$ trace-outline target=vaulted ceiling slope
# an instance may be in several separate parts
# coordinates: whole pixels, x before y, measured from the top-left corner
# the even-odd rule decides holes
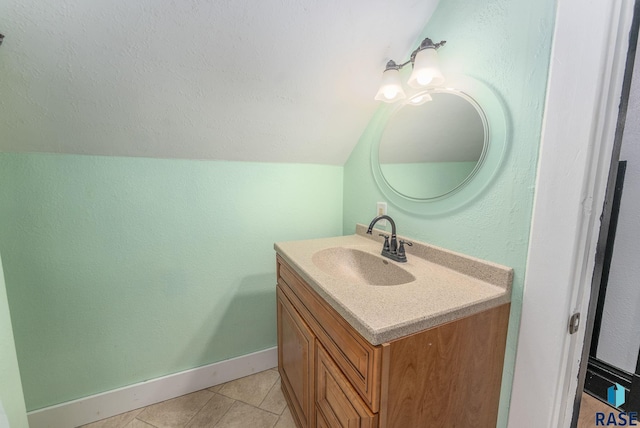
[[[0,152],[43,152],[148,157],[344,164],[377,106],[373,98],[387,59],[404,59],[416,42],[439,0],[50,0],[6,0],[0,3],[0,32],[6,35],[0,50]]]

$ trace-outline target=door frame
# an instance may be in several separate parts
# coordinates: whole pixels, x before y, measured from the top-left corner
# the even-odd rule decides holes
[[[627,161],[619,161],[620,157],[635,66],[640,25],[640,0],[635,0],[633,9],[632,20],[629,30],[629,40],[618,112],[618,119],[606,191],[596,252],[595,265],[592,280],[589,306],[581,364],[578,377],[577,393],[574,402],[573,428],[577,425],[582,393],[589,373],[590,380],[593,387],[605,388],[608,383],[614,382],[624,386],[629,391],[624,411],[637,411],[640,407],[640,352],[634,373],[628,373],[597,359],[597,348],[601,329],[602,313],[604,306],[611,260],[613,253],[617,223]],[[590,394],[599,393],[601,399],[607,399],[603,393],[592,390]]]
[[[614,141],[634,0],[563,0],[558,2],[539,158],[520,326],[509,416],[509,426],[514,427],[538,427],[568,427],[571,422],[586,328],[580,327],[575,335],[568,332],[568,320],[573,313],[578,312],[587,317],[599,228]]]

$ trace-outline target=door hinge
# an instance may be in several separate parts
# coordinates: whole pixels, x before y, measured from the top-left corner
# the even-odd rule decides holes
[[[569,334],[573,334],[577,332],[579,328],[580,322],[580,314],[581,313],[577,312],[570,317],[569,324]]]

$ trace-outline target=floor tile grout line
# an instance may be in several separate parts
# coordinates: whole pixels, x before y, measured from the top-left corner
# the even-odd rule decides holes
[[[181,428],[186,428],[204,409],[216,395],[231,400],[231,404],[224,412],[212,428],[219,427],[220,423],[233,407],[241,404],[249,406],[257,410],[265,412],[277,418],[271,426],[273,428],[280,422],[285,412],[288,408],[288,403],[285,402],[283,409],[278,413],[265,409],[261,407],[264,403],[266,399],[281,382],[281,377],[279,371],[275,368],[266,370],[274,371],[277,375],[269,389],[258,405],[246,402],[242,400],[230,397],[223,393],[210,390],[210,388],[220,387],[220,391],[224,385],[231,382],[226,382],[205,388],[199,391],[206,391],[212,394],[209,398],[193,415]],[[139,417],[148,409],[159,402],[150,405],[138,408],[134,418],[121,428],[127,428],[132,422],[136,420],[153,428],[160,428],[156,425]],[[262,372],[258,372],[248,376],[252,376]]]
[[[231,399],[248,405],[258,409],[268,411],[268,410],[260,408],[260,407],[266,398],[266,397],[276,383],[276,381],[280,381],[280,377],[278,373],[278,376],[274,381],[266,395],[263,398],[258,405],[253,404],[248,402],[241,399],[231,397],[227,395],[222,392],[222,388],[218,394],[219,394],[226,397]],[[252,375],[246,376],[244,377],[248,377],[271,370],[272,369],[268,369],[261,372],[253,373]],[[233,382],[233,381],[229,382],[226,382],[225,384]],[[270,412],[268,412],[274,414],[276,413]]]
[[[212,394],[210,398],[203,405],[197,412],[195,412],[193,416],[186,423],[182,428],[186,428],[190,423],[206,406],[215,396],[216,394],[215,392],[211,391],[207,388],[204,389],[199,391],[206,391],[211,393]]]
[[[276,387],[276,385],[280,379],[279,380],[279,376],[278,376],[271,387],[270,388],[267,392],[267,394],[263,398],[257,407],[258,408],[262,410],[268,411],[270,413],[275,414],[274,412],[270,412],[270,411],[261,407],[266,399],[274,388]]]
[[[159,428],[155,425],[140,419],[139,420],[137,416],[133,419],[138,421],[150,426],[154,428]],[[125,428],[129,425],[130,425],[133,420],[129,422]],[[142,408],[145,409],[146,409],[146,407]],[[148,405],[147,407],[149,407]]]
[[[280,413],[280,416],[281,418],[285,411],[286,410],[288,409],[288,404],[286,400],[285,398],[284,400],[284,395],[281,391],[281,394],[283,394],[283,398],[285,403],[285,405],[283,409]],[[278,377],[278,381],[280,384],[280,388],[282,388],[282,381],[280,376]]]
[[[214,428],[218,427],[220,423],[231,409],[238,401],[239,400],[231,399],[230,397],[226,397],[229,398],[234,401],[233,402],[229,407],[223,414],[220,418],[215,424],[212,428]]]
[[[253,407],[258,407],[253,404],[238,398],[234,398],[227,395],[221,392],[217,393],[222,396],[232,400],[235,402],[240,402]]]

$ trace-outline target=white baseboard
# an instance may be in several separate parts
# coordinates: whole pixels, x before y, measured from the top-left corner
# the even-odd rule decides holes
[[[53,406],[33,411],[28,413],[29,428],[73,428],[112,416],[173,398],[223,383],[277,366],[277,347],[269,349],[155,379]]]

